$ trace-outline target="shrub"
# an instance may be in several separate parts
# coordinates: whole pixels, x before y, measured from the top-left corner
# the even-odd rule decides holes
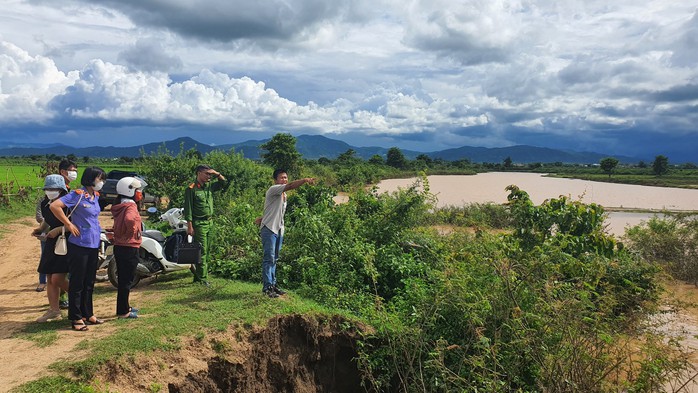
[[[628,242],[628,247],[639,254],[643,259],[657,263],[675,278],[698,285],[698,217],[694,216],[675,215],[664,218],[654,217],[644,224],[628,229],[625,235]]]

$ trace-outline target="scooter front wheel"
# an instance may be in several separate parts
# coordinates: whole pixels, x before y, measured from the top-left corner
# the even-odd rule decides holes
[[[117,265],[115,259],[112,259],[109,264],[108,269],[108,277],[111,284],[116,288],[118,288],[118,270]],[[134,288],[139,282],[142,276],[135,274],[133,279],[130,285],[130,288]]]
[[[109,266],[114,258],[112,250],[112,247],[110,247],[107,252],[105,260],[101,260],[102,258],[100,255],[100,262],[98,268],[96,272],[96,282],[103,282],[109,280],[108,270]]]

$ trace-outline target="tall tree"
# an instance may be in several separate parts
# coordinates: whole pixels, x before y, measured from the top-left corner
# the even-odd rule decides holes
[[[669,161],[667,157],[663,155],[659,155],[657,156],[656,156],[654,161],[652,164],[653,171],[655,175],[660,176],[661,176],[667,173],[669,168]]]
[[[384,165],[385,163],[385,161],[382,156],[378,155],[379,154],[375,154],[367,161],[371,164],[376,165]]]
[[[345,152],[340,154],[336,159],[338,163],[346,165],[352,165],[356,164],[361,160],[356,156],[356,152],[355,150],[350,148]]]
[[[611,175],[613,171],[617,166],[619,162],[619,160],[613,157],[607,157],[600,160],[600,166],[603,171],[608,174],[610,180]]]
[[[296,148],[296,138],[287,133],[278,133],[272,137],[269,141],[259,146],[267,152],[262,152],[261,156],[264,163],[276,169],[285,169],[290,178],[296,178],[300,176],[301,168],[301,155]]]
[[[387,155],[386,164],[395,168],[401,169],[405,169],[407,165],[407,161],[404,155],[400,149],[396,147],[392,147],[388,150]]]
[[[508,169],[512,168],[513,164],[513,162],[510,156],[508,156],[504,159],[503,164],[503,165],[505,169]]]

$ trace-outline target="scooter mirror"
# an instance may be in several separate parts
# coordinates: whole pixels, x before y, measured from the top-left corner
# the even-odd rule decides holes
[[[157,213],[157,208],[155,207],[150,207],[146,210],[149,214],[153,214]]]

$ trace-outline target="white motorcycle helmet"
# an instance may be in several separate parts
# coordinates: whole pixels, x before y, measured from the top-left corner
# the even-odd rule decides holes
[[[139,178],[133,177],[124,177],[117,182],[116,189],[117,194],[128,198],[139,199],[141,198],[136,198],[136,192],[140,193],[147,184],[144,180]]]

